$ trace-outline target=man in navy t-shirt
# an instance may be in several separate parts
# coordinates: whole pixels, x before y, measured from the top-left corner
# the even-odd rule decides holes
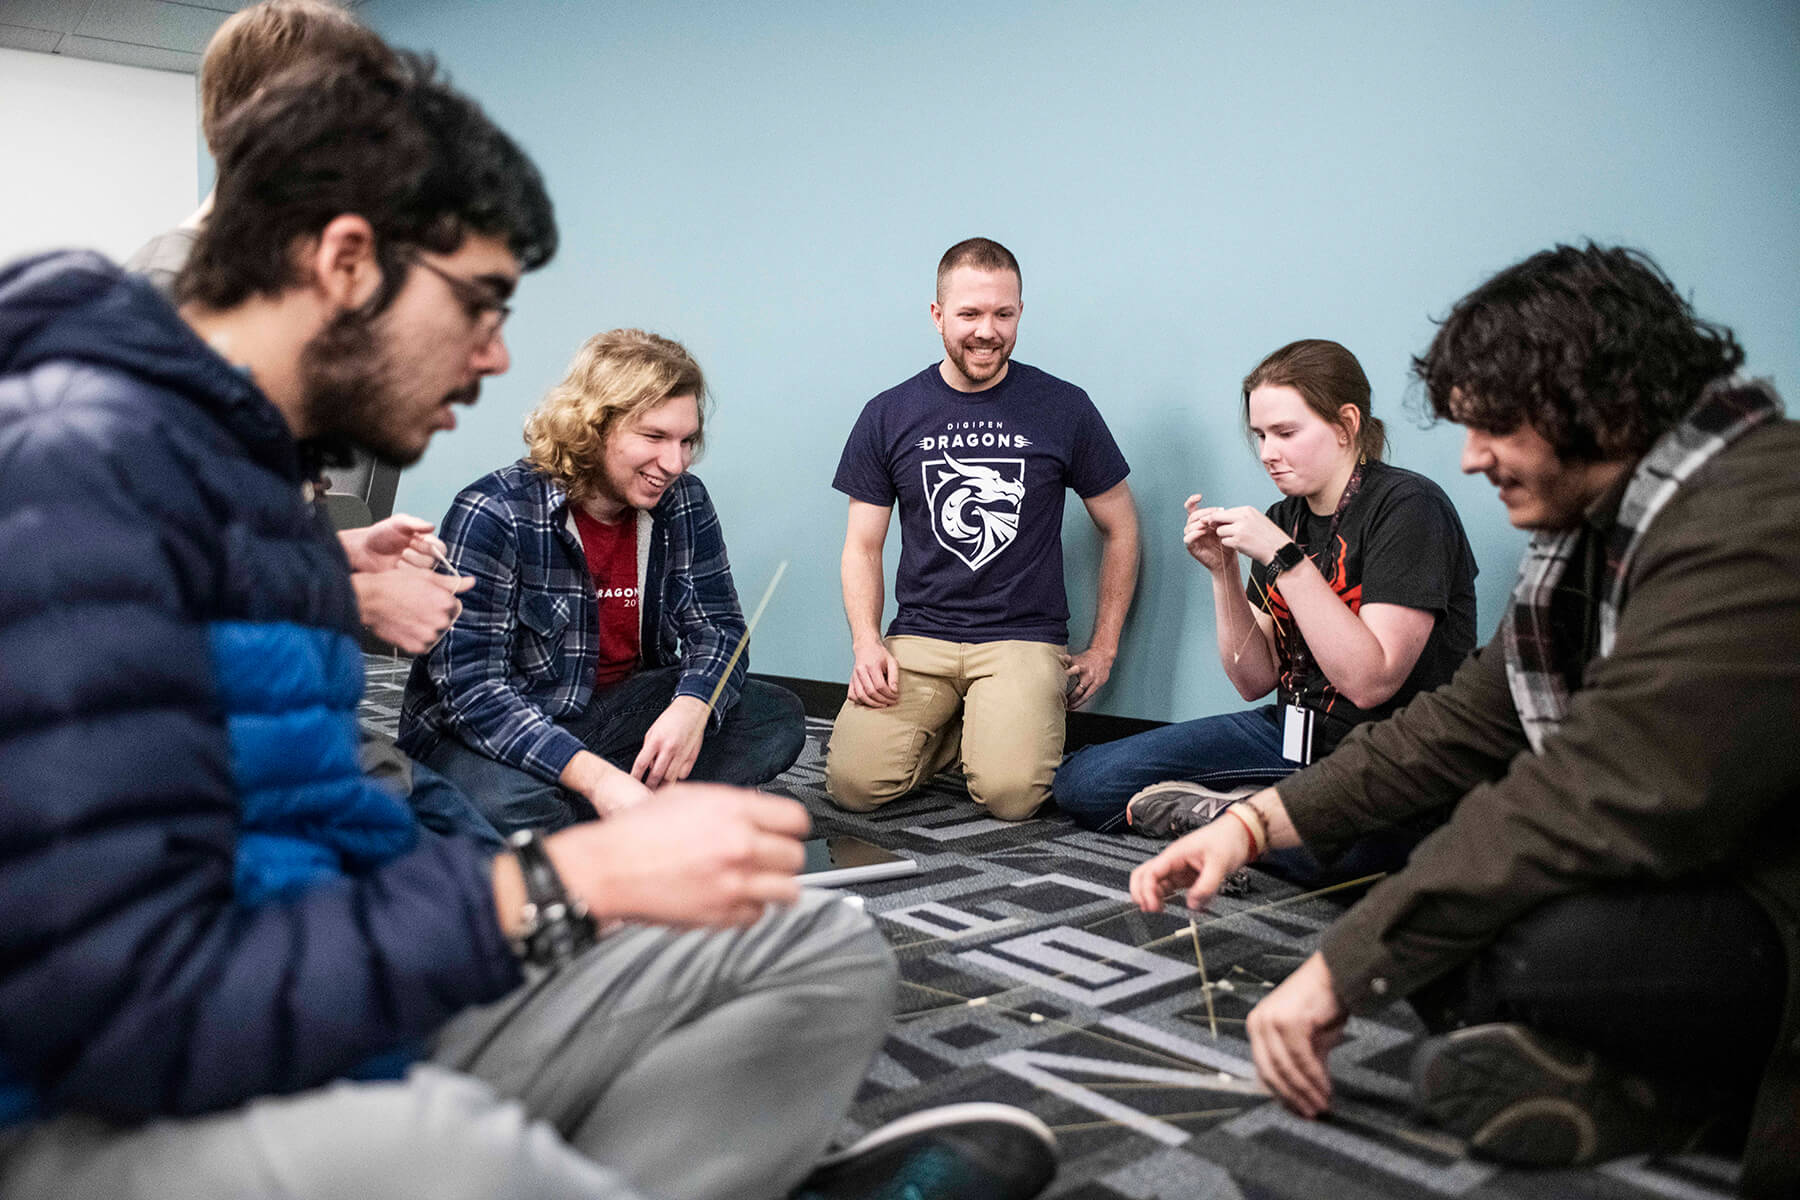
[[[972,797],[1000,819],[1025,819],[1044,802],[1064,744],[1064,710],[1084,704],[1109,677],[1135,584],[1139,534],[1126,463],[1098,412],[1083,390],[1011,358],[1022,308],[1019,264],[1006,248],[983,237],[953,245],[940,261],[931,313],[945,345],[944,359],[868,402],[851,433],[833,484],[850,498],[841,577],[855,660],[847,701],[836,720],[828,758],[828,793],[843,808],[865,812],[898,797],[959,758]],[[1061,534],[1065,487],[1080,495],[1103,540],[1098,604],[1092,640],[1082,653],[1068,654]],[[883,604],[882,549],[897,501],[903,547],[895,587],[898,610],[884,640],[878,627]]]

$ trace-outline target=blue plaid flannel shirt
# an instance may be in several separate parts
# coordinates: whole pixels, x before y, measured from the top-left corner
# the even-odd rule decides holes
[[[461,596],[464,611],[429,654],[414,661],[398,726],[400,749],[420,758],[449,735],[497,760],[554,783],[583,743],[556,722],[584,712],[594,696],[599,611],[581,543],[570,527],[567,493],[523,460],[469,484],[455,499],[440,529],[453,565],[477,583]],[[675,694],[709,698],[746,626],[734,587],[718,519],[703,484],[692,474],[679,476],[653,510],[640,616],[642,666],[683,668]],[[747,669],[747,653],[734,666],[711,719],[715,730],[736,701]]]

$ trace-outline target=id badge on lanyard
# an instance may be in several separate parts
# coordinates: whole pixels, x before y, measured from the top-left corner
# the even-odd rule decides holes
[[[1282,757],[1288,761],[1303,765],[1313,762],[1315,711],[1298,703],[1288,703],[1282,705]],[[1359,461],[1341,494],[1327,534],[1327,546],[1335,539],[1342,516],[1359,489],[1365,473],[1365,462]],[[1310,656],[1301,651],[1294,653],[1292,673],[1295,701],[1299,699],[1311,670]],[[1297,522],[1295,533],[1296,539],[1300,528]]]
[[[1315,712],[1298,704],[1285,704],[1283,708],[1283,740],[1282,757],[1289,761],[1304,765],[1312,763],[1312,750]]]

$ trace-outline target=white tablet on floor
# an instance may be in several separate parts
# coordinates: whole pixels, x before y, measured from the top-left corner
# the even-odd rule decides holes
[[[799,879],[805,887],[838,887],[853,883],[867,882],[912,874],[919,870],[916,861],[901,856],[854,836],[834,835],[805,841],[806,860]]]

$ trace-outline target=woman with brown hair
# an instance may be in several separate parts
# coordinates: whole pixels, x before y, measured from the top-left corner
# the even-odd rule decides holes
[[[1244,418],[1265,469],[1284,497],[1266,510],[1203,505],[1201,494],[1188,497],[1184,541],[1192,557],[1211,574],[1220,660],[1227,675],[1246,701],[1276,693],[1276,704],[1182,722],[1075,753],[1059,769],[1053,790],[1059,805],[1085,827],[1165,836],[1183,833],[1216,817],[1243,789],[1266,785],[1329,752],[1355,724],[1388,715],[1416,693],[1444,683],[1475,643],[1475,565],[1459,519],[1448,497],[1430,479],[1384,462],[1385,433],[1371,411],[1369,382],[1353,354],[1336,342],[1308,338],[1270,353],[1242,382]],[[1251,560],[1247,587],[1240,572],[1240,555]],[[1292,865],[1303,875],[1318,870],[1310,863]]]

